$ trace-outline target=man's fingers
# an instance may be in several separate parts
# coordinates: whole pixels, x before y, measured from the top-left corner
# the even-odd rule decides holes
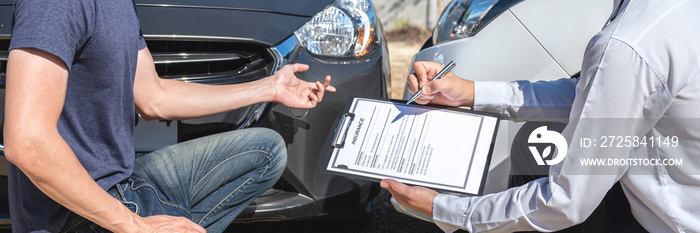
[[[325,86],[320,83],[321,82],[316,81],[315,83],[317,91],[315,94],[316,99],[315,97],[314,101],[321,101],[323,97],[325,89]]]
[[[336,90],[336,88],[330,85],[331,77],[332,76],[326,76],[325,80],[324,81],[323,86],[324,86],[326,91],[331,92],[335,92]]]
[[[416,74],[418,79],[418,83],[419,85],[423,85],[428,82],[437,74],[437,72],[443,68],[443,66],[438,63],[432,62],[427,62],[421,61],[423,62],[415,62],[413,66],[414,71]]]
[[[294,63],[296,64],[291,64],[292,68],[294,73],[307,71],[309,68],[309,66],[305,64]]]
[[[418,83],[418,79],[415,73],[411,73],[408,77],[407,79],[408,83],[408,90],[413,93],[417,92],[419,87]]]
[[[433,95],[439,92],[439,84],[436,83],[440,81],[441,80],[435,80],[428,83],[428,84],[423,87],[423,92],[424,94]]]
[[[310,100],[302,105],[305,105],[301,107],[298,108],[301,108],[310,109],[315,107],[317,102],[315,101]]]
[[[319,100],[318,94],[311,92],[308,95],[309,101],[312,102],[318,102]]]
[[[434,94],[445,92],[449,92],[453,90],[455,88],[451,88],[456,84],[450,82],[452,81],[451,80],[447,80],[443,78],[444,79],[437,79],[430,82],[425,85],[424,91],[425,93]]]
[[[381,187],[386,189],[392,193],[393,194],[405,195],[404,194],[404,190],[407,186],[399,182],[392,179],[385,179],[381,181],[380,185]]]
[[[432,216],[432,204],[434,199],[438,194],[436,191],[422,187],[416,186],[411,187],[404,184],[391,179],[385,179],[380,182],[380,186],[388,190],[399,204],[403,205],[414,210],[416,210],[429,216]]]
[[[412,67],[414,72],[413,72],[419,81],[427,78],[426,77],[427,70],[423,62],[414,62]],[[419,88],[418,86],[415,87]]]
[[[310,106],[311,107],[315,107],[316,103],[321,102],[324,96],[325,91],[334,92],[336,91],[335,87],[331,86],[330,85],[331,76],[326,76],[324,80],[323,85],[321,82],[317,81],[310,85],[314,85],[316,87],[311,87],[312,91],[311,90],[308,96],[311,101]],[[317,89],[314,92],[313,89]]]
[[[428,86],[425,86],[422,88],[423,92],[415,101],[418,105],[419,104],[423,105],[428,103],[434,99],[435,97],[434,93],[433,95],[432,93]]]
[[[410,188],[409,187],[403,184],[392,179],[385,179],[381,181],[380,186],[383,188],[387,189],[398,203],[402,205],[406,206],[410,208],[414,208],[412,207],[408,200],[413,197],[411,197],[407,192],[407,188]]]

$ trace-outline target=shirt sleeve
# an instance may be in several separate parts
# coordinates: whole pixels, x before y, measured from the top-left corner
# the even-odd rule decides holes
[[[147,47],[147,43],[146,43],[142,33],[141,34],[139,38],[138,47],[138,49],[139,51],[145,49]]]
[[[10,47],[10,50],[17,48],[34,48],[42,50],[52,54],[58,57],[65,63],[69,70],[74,58],[75,54],[89,38],[94,26],[94,5],[89,1],[55,1],[33,0],[18,0],[14,7],[12,35]]]
[[[147,42],[146,44],[144,37],[143,38],[143,33],[140,29],[139,31],[139,35],[138,50],[140,51],[146,48],[147,46]],[[138,13],[135,2],[132,0],[132,4],[133,8],[134,11],[138,18]]]
[[[649,67],[648,63],[627,43],[608,36],[597,35],[591,42],[585,53],[581,79],[576,86],[576,97],[572,103],[570,120],[562,134],[568,143],[566,152],[554,156],[566,156],[562,162],[551,165],[548,177],[541,178],[518,187],[514,187],[499,193],[472,197],[459,197],[441,194],[433,200],[433,218],[437,225],[447,232],[460,228],[473,232],[485,232],[492,231],[507,232],[531,230],[544,231],[551,231],[563,229],[581,222],[587,218],[597,206],[610,188],[627,172],[629,166],[621,164],[617,166],[586,166],[583,161],[593,159],[626,159],[633,155],[655,156],[645,153],[634,153],[637,148],[627,147],[581,147],[578,142],[583,138],[598,138],[602,136],[643,136],[654,133],[653,127],[670,105],[672,99],[665,86],[665,82]],[[523,83],[494,84],[512,92]],[[505,114],[521,113],[517,110],[507,110]],[[505,94],[506,100],[512,95]],[[526,87],[521,89],[530,89],[525,82]],[[537,86],[531,89],[537,92]],[[561,153],[563,148],[556,148]],[[507,103],[500,106],[511,106]]]
[[[474,109],[479,110],[493,112],[501,114],[503,118],[518,121],[524,121],[541,118],[568,118],[575,95],[575,87],[579,78],[563,78],[552,81],[541,81],[537,82],[523,81],[506,82],[502,81],[475,81],[475,86]]]

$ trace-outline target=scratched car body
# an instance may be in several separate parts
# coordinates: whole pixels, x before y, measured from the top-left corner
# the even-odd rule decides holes
[[[137,153],[146,153],[171,144],[215,133],[254,126],[269,127],[279,132],[285,140],[288,150],[288,164],[282,177],[277,184],[254,201],[235,221],[248,221],[300,219],[344,213],[350,210],[359,209],[376,195],[378,188],[376,184],[327,174],[322,169],[330,144],[329,138],[349,96],[358,95],[362,96],[387,97],[390,79],[389,60],[382,29],[370,0],[357,0],[247,1],[135,0],[140,19],[142,32],[153,55],[157,70],[161,78],[216,85],[247,82],[271,75],[287,63],[305,63],[311,67],[307,72],[296,74],[301,80],[322,81],[327,74],[332,76],[332,84],[339,92],[326,94],[322,103],[312,110],[291,109],[271,103],[263,103],[220,114],[196,119],[179,121],[147,121],[137,118],[135,141]],[[4,101],[4,84],[9,42],[13,0],[0,0],[0,79]],[[9,219],[5,189],[0,194],[0,218]],[[5,171],[0,178],[3,189],[7,188]]]

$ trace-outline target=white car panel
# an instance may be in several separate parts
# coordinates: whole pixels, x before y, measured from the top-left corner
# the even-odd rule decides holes
[[[584,51],[591,37],[602,29],[610,14],[613,4],[611,0],[568,0],[564,1],[552,0],[526,0],[510,8],[511,13],[517,18],[568,74],[569,78],[580,71]],[[547,80],[562,78],[567,76],[543,77]],[[493,26],[488,24],[487,28]]]
[[[491,23],[478,33],[471,37],[442,43],[419,52],[414,58],[415,61],[434,61],[445,65],[451,60],[455,61],[456,65],[452,72],[463,78],[474,80],[502,80],[527,79],[537,79],[554,76],[564,77],[568,76],[551,57],[510,12],[506,11],[495,19]],[[521,62],[527,57],[528,63]]]

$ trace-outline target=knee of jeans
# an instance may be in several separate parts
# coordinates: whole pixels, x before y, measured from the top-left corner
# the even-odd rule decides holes
[[[282,173],[286,165],[287,159],[287,155],[286,144],[282,136],[274,130],[266,128],[255,128],[257,136],[265,141],[265,144],[269,146],[268,149],[270,160],[270,164],[269,169],[274,173]]]
[[[285,168],[287,163],[287,153],[286,146],[282,140],[281,143],[277,145],[279,147],[274,150],[275,151],[270,153],[271,159],[271,165],[270,167],[273,172],[279,173],[280,177]]]

